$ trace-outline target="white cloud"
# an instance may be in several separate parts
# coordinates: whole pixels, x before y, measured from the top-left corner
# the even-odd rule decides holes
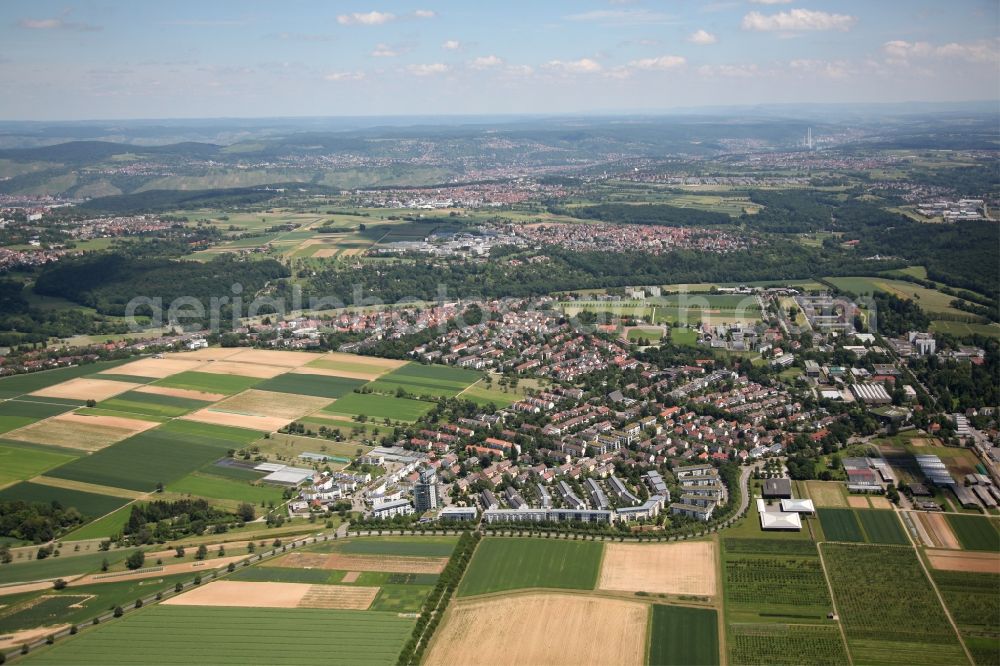
[[[676,22],[675,17],[661,12],[654,12],[644,9],[625,9],[621,10],[595,10],[569,15],[564,18],[571,21],[594,22],[616,25],[639,25],[664,24]]]
[[[717,36],[702,29],[697,30],[689,36],[687,41],[699,45],[709,45],[717,42]]]
[[[447,40],[441,44],[441,48],[445,50],[455,51],[462,48],[462,44],[457,40]]]
[[[441,63],[432,63],[428,64],[415,64],[407,66],[407,71],[415,76],[428,76],[446,73],[451,69],[448,65]]]
[[[48,18],[36,19],[26,18],[19,21],[18,24],[22,28],[34,30],[70,30],[83,32],[100,31],[103,27],[80,22],[69,21],[61,18]],[[61,16],[67,16],[70,12],[65,10]]]
[[[751,78],[759,76],[765,73],[756,64],[742,65],[733,65],[724,64],[720,65],[702,65],[697,69],[697,73],[701,76],[715,78],[719,77],[726,78]]]
[[[505,72],[512,75],[523,76],[531,76],[534,72],[534,68],[528,65],[520,64],[522,65],[510,65],[505,68]]]
[[[368,25],[366,26],[381,25],[392,21],[397,18],[394,14],[386,12],[373,11],[365,13],[357,12],[349,14],[345,14],[337,16],[337,22],[342,25]]]
[[[504,63],[503,59],[495,55],[476,57],[470,64],[471,67],[475,69],[485,69],[497,67]]]
[[[765,15],[755,11],[748,13],[743,19],[742,28],[746,30],[788,32],[828,30],[848,30],[853,26],[857,19],[852,16],[805,9],[792,9],[788,11],[769,15]]]
[[[800,59],[796,59],[788,63],[790,69],[808,75],[816,75],[836,80],[848,78],[851,74],[851,68],[845,61],[833,61]]]
[[[373,57],[395,57],[401,54],[388,44],[378,43],[370,54]]]
[[[413,17],[427,19],[436,17],[436,12],[430,10],[418,9],[413,12]]]
[[[909,42],[902,40],[894,40],[884,43],[883,49],[888,61],[893,64],[908,64],[910,60],[928,59],[932,58],[943,59],[957,59],[975,63],[995,63],[1000,57],[996,42],[982,41],[967,43],[950,43],[942,45],[934,45],[927,42]]]
[[[670,55],[666,55],[654,58],[648,58],[631,61],[629,65],[638,69],[649,70],[666,70],[678,68],[686,64],[686,58],[682,56]]]
[[[325,80],[334,82],[347,81],[356,81],[363,80],[365,76],[364,72],[356,71],[347,71],[343,72],[333,72],[329,73],[324,76]]]
[[[750,0],[753,4],[769,5],[790,4],[794,0]]]
[[[587,74],[601,72],[602,66],[596,61],[589,58],[582,58],[578,60],[570,61],[552,60],[545,64],[547,68],[560,71],[566,73],[582,73]]]

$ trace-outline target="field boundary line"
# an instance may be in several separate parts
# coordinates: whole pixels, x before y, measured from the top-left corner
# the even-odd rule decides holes
[[[846,635],[846,631],[843,625],[837,605],[834,590],[827,571],[820,541],[816,544],[821,566],[828,589],[834,614],[837,619],[837,625],[840,631],[846,655],[850,666],[854,664],[853,659]]]
[[[922,552],[916,547],[911,535],[905,530],[907,538],[910,542],[919,563],[950,625],[955,633],[957,640],[970,664],[977,664],[976,660],[974,659],[965,642],[958,627],[951,614],[924,560]]]

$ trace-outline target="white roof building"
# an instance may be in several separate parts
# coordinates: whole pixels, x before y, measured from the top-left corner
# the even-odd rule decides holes
[[[780,503],[782,512],[814,514],[815,512],[815,508],[812,500],[808,499],[782,499]]]

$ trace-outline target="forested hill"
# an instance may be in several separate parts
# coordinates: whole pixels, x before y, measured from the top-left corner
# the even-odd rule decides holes
[[[735,221],[728,214],[661,204],[627,204],[610,203],[591,206],[587,206],[569,209],[558,207],[549,208],[551,213],[620,224],[638,224],[668,226],[698,226],[731,224]]]
[[[186,142],[161,146],[144,146],[102,141],[72,141],[53,145],[20,149],[0,150],[0,158],[23,162],[38,161],[83,165],[108,159],[116,155],[137,155],[162,158],[209,159],[219,155],[220,146],[212,144],[193,142]]]
[[[270,282],[290,275],[286,268],[274,260],[245,260],[223,255],[209,262],[181,261],[156,258],[138,258],[115,253],[85,255],[59,262],[41,273],[35,285],[35,292],[44,295],[62,297],[95,309],[101,314],[121,316],[125,314],[127,304],[135,297],[161,298],[165,310],[175,298],[194,297],[208,309],[210,297],[232,297],[231,286],[241,284],[245,302],[251,301],[254,294]]]

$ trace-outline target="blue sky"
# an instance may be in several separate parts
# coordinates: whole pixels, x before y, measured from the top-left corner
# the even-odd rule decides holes
[[[4,0],[0,7],[0,119],[49,119],[526,113],[582,113],[598,111],[655,111],[678,107],[775,103],[950,101],[1000,98],[1000,6],[995,0],[758,0],[698,2],[691,0],[490,1],[486,0],[347,1],[101,0],[71,2]]]

